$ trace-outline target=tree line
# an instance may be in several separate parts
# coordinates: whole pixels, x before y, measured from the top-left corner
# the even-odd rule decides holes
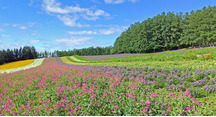
[[[65,51],[67,50],[63,51],[54,51],[53,55],[60,57],[65,56],[80,55],[107,55],[111,54],[111,52],[112,46],[107,46],[109,47],[92,47],[80,49],[76,49]]]
[[[69,56],[76,55],[106,55],[111,54],[111,52],[112,46],[106,47],[92,47],[80,49],[76,49],[65,51],[61,51],[57,50],[53,52],[43,51],[45,52],[37,52],[34,46],[23,46],[25,47],[21,47],[18,49],[14,49],[0,50],[0,65],[11,62],[23,60],[32,59],[40,58],[55,57]]]
[[[5,63],[17,61],[21,60],[34,59],[38,57],[37,51],[36,51],[35,47],[31,46],[32,47],[28,46],[24,46],[23,48],[21,47],[18,49],[14,49],[0,50],[0,65]]]
[[[167,13],[163,12],[152,18],[149,18],[140,23],[138,22],[133,24],[117,38],[112,49],[112,53],[137,53],[154,52],[168,50],[172,50],[181,48],[192,47],[196,47],[213,46],[216,41],[216,6],[212,7],[210,6],[208,8],[204,6],[202,10],[192,11],[189,14],[188,12],[184,14],[180,12],[175,14],[172,12]]]

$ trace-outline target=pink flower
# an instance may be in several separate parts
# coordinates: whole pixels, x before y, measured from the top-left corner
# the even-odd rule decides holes
[[[148,109],[148,107],[143,108],[146,109]]]
[[[144,105],[144,103],[145,102],[141,101],[140,102]]]
[[[47,111],[47,113],[48,115],[51,110],[52,112],[52,109],[47,109],[46,113]]]
[[[167,113],[165,112],[162,113],[165,115],[167,115]]]
[[[150,108],[149,112],[151,113],[152,111]]]
[[[92,104],[92,102],[89,103]]]
[[[13,114],[17,114],[18,116],[18,112],[10,112]]]
[[[103,98],[106,98],[107,94],[105,94],[104,93]]]
[[[124,93],[121,93],[121,95],[124,95]]]
[[[110,102],[114,100],[113,99],[109,99]]]
[[[116,108],[118,108],[118,105],[114,105],[114,104],[112,105]]]
[[[187,113],[190,111],[186,110],[183,112]]]
[[[146,103],[146,104],[150,105],[152,102],[151,103],[148,99]]]
[[[163,106],[160,107],[163,108]]]
[[[188,110],[192,110],[192,108],[190,107],[187,108]]]
[[[120,100],[121,96],[120,97],[115,100]]]
[[[35,113],[33,116],[37,115],[39,113]]]
[[[172,109],[167,109],[167,113],[168,112]]]

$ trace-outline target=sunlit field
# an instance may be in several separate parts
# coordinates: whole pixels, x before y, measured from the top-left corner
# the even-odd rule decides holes
[[[31,60],[26,60],[14,62],[2,65],[0,65],[0,70],[4,70],[16,68],[25,66],[30,64],[34,62],[36,60],[34,59],[29,59]]]
[[[62,59],[65,63],[72,64],[92,65],[98,65],[113,66],[117,66],[136,67],[142,67],[147,66],[149,67],[172,68],[174,67],[180,69],[188,69],[194,71],[197,69],[207,69],[205,70],[212,69],[216,69],[216,48],[209,48],[205,49],[199,49],[180,51],[175,51],[158,53],[148,54],[137,55],[125,57],[121,57],[104,59],[96,59],[98,58],[92,59],[88,59],[78,56],[73,56],[78,59],[86,61],[87,62],[81,62],[70,59],[72,58],[66,57],[62,57]]]
[[[154,115],[163,116],[167,115],[171,116],[198,115],[216,115],[216,104],[215,100],[216,82],[216,71],[213,66],[208,68],[205,63],[213,64],[215,59],[214,49],[206,49],[202,50],[166,53],[142,55],[127,57],[98,60],[93,60],[85,59],[86,63],[78,61],[78,62],[68,57],[56,58],[48,58],[44,60],[43,64],[37,67],[13,73],[0,75],[0,115],[11,115],[42,116],[83,115],[89,115],[102,116],[111,115],[125,116],[129,115],[144,116]],[[193,68],[191,67],[197,65],[205,69]],[[156,67],[158,63],[165,66]],[[198,55],[201,54],[201,57],[192,57]],[[76,59],[80,58],[75,55]],[[179,64],[175,62],[179,60]],[[207,58],[202,57],[207,55]],[[160,55],[164,57],[159,58]]]

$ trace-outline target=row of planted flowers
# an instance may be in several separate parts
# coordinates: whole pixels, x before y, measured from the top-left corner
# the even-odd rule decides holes
[[[45,58],[40,58],[42,59],[34,59],[21,61],[15,62],[0,66],[1,69],[2,67],[2,70],[0,70],[0,73],[11,73],[19,71],[28,69],[33,67],[37,67],[37,66],[41,65],[44,59]]]
[[[16,68],[22,67],[30,64],[34,62],[36,60],[34,59],[29,59],[31,60],[26,60],[13,62],[2,65],[0,65],[0,71],[3,70],[11,69]]]

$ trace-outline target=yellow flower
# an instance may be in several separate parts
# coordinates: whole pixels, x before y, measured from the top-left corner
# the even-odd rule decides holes
[[[14,62],[9,63],[2,65],[0,65],[0,70],[4,70],[9,69],[21,67],[28,65],[34,62],[36,60],[34,59],[29,59],[31,60],[26,60]]]

